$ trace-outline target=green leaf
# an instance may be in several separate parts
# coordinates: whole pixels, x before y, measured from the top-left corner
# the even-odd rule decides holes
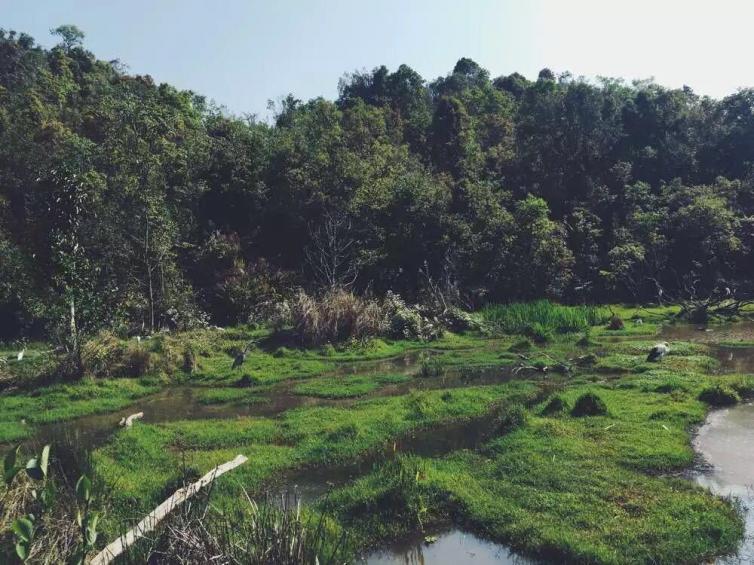
[[[50,449],[50,445],[48,444],[43,447],[39,462],[39,467],[43,475],[46,479],[48,469]]]
[[[24,542],[18,542],[15,546],[15,550],[17,555],[22,562],[24,562],[28,559],[29,553],[29,548],[28,543]]]
[[[12,530],[18,539],[23,542],[29,543],[33,537],[34,527],[32,520],[27,517],[20,517],[14,521],[11,527]]]
[[[92,514],[87,517],[85,531],[85,535],[86,543],[88,547],[92,547],[95,545],[98,535],[97,530],[98,520],[99,518],[97,514]]]
[[[13,480],[18,472],[17,461],[20,449],[20,445],[18,445],[9,451],[4,458],[4,470],[3,474],[6,484],[10,484]]]
[[[75,490],[77,498],[80,503],[85,504],[89,503],[91,499],[91,482],[86,475],[82,475],[77,482]]]

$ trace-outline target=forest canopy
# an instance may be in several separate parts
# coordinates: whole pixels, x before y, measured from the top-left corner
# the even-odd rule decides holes
[[[659,291],[746,292],[754,274],[754,89],[743,89],[719,101],[695,94],[691,88],[669,89],[651,82],[589,81],[544,69],[534,81],[515,73],[495,78],[473,61],[462,57],[448,75],[427,81],[407,65],[348,74],[340,81],[338,100],[283,98],[270,123],[228,115],[199,95],[126,72],[118,61],[103,62],[85,48],[84,34],[73,25],[53,30],[60,43],[45,50],[26,34],[0,30],[0,339],[62,331],[74,303],[80,329],[148,330],[246,322],[262,307],[302,288],[313,293],[338,286],[380,296],[391,291],[413,301],[440,285],[466,306],[548,297],[570,302],[656,301]]]

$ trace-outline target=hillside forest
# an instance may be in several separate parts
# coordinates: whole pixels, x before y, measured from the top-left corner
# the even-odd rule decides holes
[[[59,335],[108,329],[126,333],[245,323],[264,318],[271,307],[303,291],[315,296],[335,287],[366,297],[399,296],[410,304],[439,296],[466,309],[545,297],[568,303],[662,302],[667,297],[722,294],[747,295],[754,271],[754,89],[743,89],[719,100],[697,95],[691,88],[669,89],[650,81],[588,80],[544,69],[533,80],[516,73],[495,78],[473,61],[462,57],[446,76],[425,79],[407,65],[349,73],[340,80],[337,100],[282,98],[273,106],[271,119],[232,115],[199,95],[129,73],[121,62],[100,60],[86,48],[84,34],[73,25],[54,29],[57,45],[46,50],[24,33],[0,31],[0,339]]]

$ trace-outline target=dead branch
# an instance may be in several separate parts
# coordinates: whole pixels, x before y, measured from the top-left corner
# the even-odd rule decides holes
[[[119,426],[124,427],[132,427],[134,420],[139,420],[143,418],[144,414],[143,412],[139,412],[122,418],[119,423]]]

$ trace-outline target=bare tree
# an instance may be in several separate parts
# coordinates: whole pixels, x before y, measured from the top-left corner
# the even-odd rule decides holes
[[[742,311],[754,305],[754,298],[751,298],[751,293],[736,291],[739,290],[721,279],[710,292],[700,292],[698,288],[700,282],[693,272],[681,280],[679,286],[680,290],[677,295],[669,295],[662,286],[657,279],[649,279],[655,283],[658,295],[658,302],[662,305],[663,301],[680,305],[680,309],[676,316],[694,322],[705,322],[710,318],[732,318],[740,315]]]
[[[308,264],[321,284],[329,288],[349,288],[355,283],[358,277],[358,265],[354,254],[356,241],[352,236],[352,224],[351,219],[341,212],[332,213],[328,212],[324,215],[322,222],[316,226],[310,225],[309,230],[311,242],[305,249],[306,258]]]

